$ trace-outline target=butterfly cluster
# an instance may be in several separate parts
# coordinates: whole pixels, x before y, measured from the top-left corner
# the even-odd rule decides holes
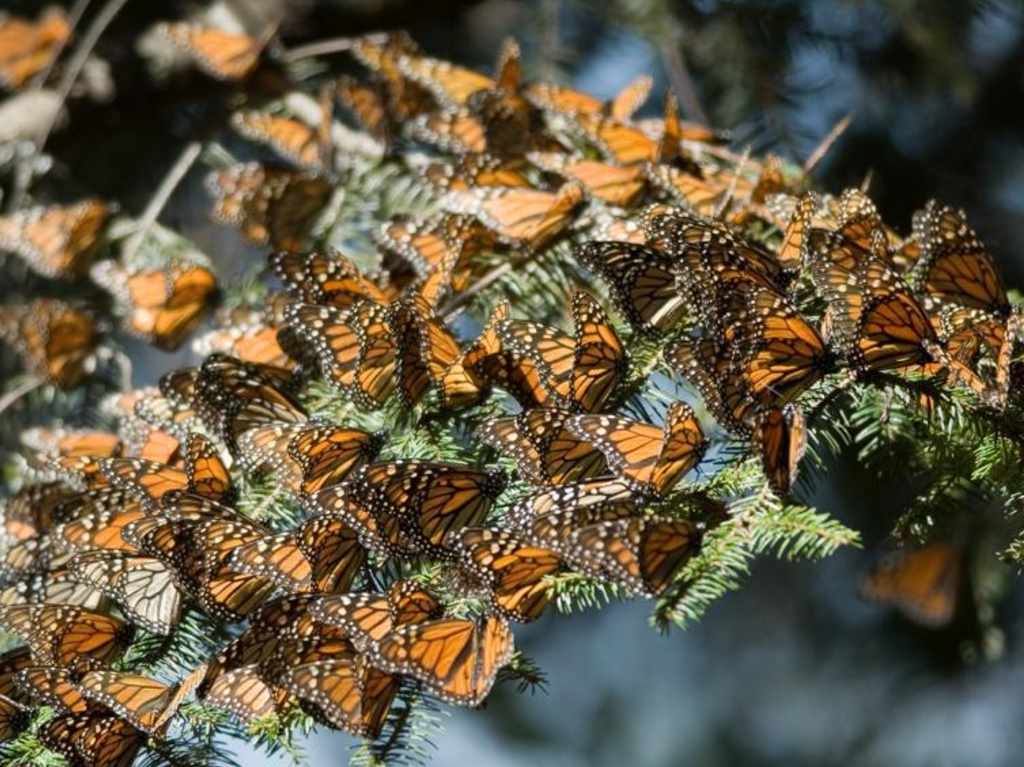
[[[906,238],[884,223],[864,190],[821,196],[776,158],[735,160],[717,133],[682,120],[671,95],[655,118],[637,118],[653,82],[640,77],[608,102],[556,84],[524,81],[518,45],[506,42],[490,76],[430,56],[402,33],[353,37],[341,47],[367,75],[321,82],[315,97],[235,111],[226,128],[274,156],[266,161],[217,162],[207,178],[212,220],[234,226],[248,243],[269,251],[258,297],[224,302],[192,344],[197,363],[165,374],[156,387],[118,392],[103,404],[110,431],[39,427],[22,433],[24,482],[3,508],[0,625],[23,643],[0,658],[0,739],[14,738],[39,705],[58,712],[38,730],[39,740],[77,765],[125,765],[187,718],[190,699],[250,724],[300,711],[318,723],[373,740],[385,730],[396,701],[411,693],[478,707],[517,657],[511,625],[541,619],[566,583],[595,583],[608,593],[674,602],[692,585],[691,567],[720,526],[738,526],[729,495],[698,479],[730,461],[754,465],[763,493],[789,499],[819,407],[849,387],[920,386],[919,407],[927,411],[954,390],[988,413],[1004,412],[1020,394],[1013,356],[1020,323],[990,255],[959,211],[933,201],[915,216]],[[113,207],[96,199],[30,208],[0,218],[0,244],[42,277],[70,283],[87,276],[108,292],[125,329],[166,350],[181,345],[220,296],[211,265],[162,227],[110,258]],[[70,389],[89,375],[103,328],[96,313],[47,297],[0,310],[0,335],[40,377]],[[250,35],[189,22],[168,22],[156,33],[205,74],[235,88],[288,60],[270,30]],[[131,665],[133,637],[174,639],[191,614],[223,629],[222,643],[177,678],[150,678]],[[36,22],[0,21],[0,84],[15,89],[48,66],[70,32],[47,15]],[[368,166],[387,166],[415,183],[421,204],[383,215],[372,205],[353,221],[345,215],[349,188]],[[913,562],[923,579],[882,572],[867,587],[873,598],[903,604],[904,581],[925,582],[913,604],[931,621],[947,618],[950,608],[930,587],[951,581],[949,559],[926,551]],[[515,284],[516,271],[543,258],[560,259],[571,280],[558,313],[539,313]],[[259,487],[272,489],[256,509],[249,501]]]

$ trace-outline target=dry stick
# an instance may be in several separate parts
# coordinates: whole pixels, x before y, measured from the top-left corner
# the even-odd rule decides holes
[[[734,197],[738,182],[749,158],[750,152],[749,145],[744,151],[739,163],[732,172],[732,179],[728,188],[727,193],[715,211],[714,218],[719,220],[723,215]]]
[[[512,261],[508,261],[494,268],[488,272],[470,287],[453,298],[443,307],[440,313],[442,318],[447,319],[472,298],[484,290],[496,281],[507,274],[514,268],[527,263],[532,255]]]
[[[4,412],[17,401],[23,397],[41,386],[45,383],[45,378],[34,376],[29,378],[21,384],[5,394],[0,399],[0,415]]]
[[[201,154],[203,146],[198,140],[189,143],[166,175],[145,209],[139,220],[138,227],[129,237],[122,251],[122,258],[125,263],[129,262],[139,249],[146,235],[171,197],[175,189]]]
[[[687,68],[678,46],[669,41],[665,41],[661,46],[661,55],[674,91],[687,116],[705,125],[709,125],[709,120],[699,101],[695,84]]]
[[[58,107],[49,123],[36,139],[37,153],[42,151],[56,123],[57,118],[88,58],[103,33],[128,0],[108,0],[92,22],[70,60],[57,88],[58,96]]]
[[[73,33],[89,5],[92,0],[78,0],[68,15],[69,34],[67,38],[58,45],[48,65],[33,78],[32,85],[33,88],[42,88],[55,66],[58,59],[66,46],[71,39]]]
[[[803,171],[805,175],[810,174],[813,170],[827,154],[835,143],[845,132],[852,121],[853,113],[848,113],[837,122],[819,144],[806,159],[803,165]]]
[[[297,47],[284,52],[281,57],[284,62],[289,63],[303,59],[351,50],[355,41],[353,37],[344,37],[324,40]]]

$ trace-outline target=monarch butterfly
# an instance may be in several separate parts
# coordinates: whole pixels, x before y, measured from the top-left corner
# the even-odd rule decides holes
[[[44,11],[35,23],[13,16],[5,16],[0,22],[0,86],[10,90],[16,90],[20,88],[36,75],[51,65],[70,36],[72,31],[65,13],[60,8],[51,8]]]
[[[423,174],[428,181],[440,190],[465,192],[473,188],[492,187],[519,188],[530,188],[530,182],[522,173],[518,163],[510,163],[500,158],[485,154],[468,154],[458,158],[454,164],[439,162],[432,163],[424,169]]]
[[[111,260],[96,265],[91,272],[93,280],[113,294],[127,313],[125,326],[128,331],[166,350],[173,350],[179,347],[184,339],[199,323],[218,290],[216,276],[206,266],[175,261],[165,264],[158,269],[133,271]]]
[[[462,565],[489,588],[492,607],[502,616],[518,622],[530,622],[539,618],[549,603],[547,576],[560,570],[563,562],[556,552],[540,547],[510,531],[484,528],[465,528],[453,534],[454,540],[450,544],[459,557]]]
[[[391,145],[398,129],[392,115],[387,86],[380,83],[363,83],[345,75],[337,79],[336,94],[340,101],[352,114],[360,127],[374,139],[386,147]]]
[[[628,363],[624,348],[602,307],[587,292],[575,291],[572,298],[572,307],[575,329],[575,343],[569,400],[575,408],[584,412],[595,412],[603,407],[626,371]]]
[[[206,670],[205,665],[199,667],[179,683],[168,686],[147,677],[129,673],[109,671],[90,671],[79,681],[78,686],[86,697],[106,707],[140,731],[149,734],[158,734],[163,731],[184,700],[201,681]]]
[[[777,252],[777,259],[784,270],[792,272],[797,271],[806,264],[808,254],[807,250],[808,238],[817,204],[815,196],[811,193],[807,193],[798,200],[783,233],[783,237]]]
[[[253,318],[237,325],[211,331],[195,338],[192,344],[192,351],[203,358],[213,353],[221,353],[248,362],[290,369],[296,364],[281,347],[278,339],[279,327],[260,319]]]
[[[251,665],[229,670],[217,676],[201,696],[205,704],[230,712],[245,724],[276,714],[284,713],[293,699],[287,691],[273,686],[264,681],[255,665]]]
[[[100,233],[110,214],[108,206],[99,199],[88,199],[69,205],[57,205],[27,209],[7,216],[0,216],[0,250],[8,250],[20,256],[32,270],[47,277],[76,278],[85,275],[91,258],[99,243]]]
[[[460,408],[479,402],[483,393],[462,365],[462,349],[425,299],[414,295],[394,306],[391,325],[395,328],[398,348],[397,365],[398,390],[405,405],[412,408],[432,388],[437,389],[443,408]]]
[[[144,741],[144,736],[129,723],[106,711],[91,711],[81,714],[66,714],[52,719],[40,728],[38,736],[43,745],[58,752],[67,758],[72,767],[131,767]]]
[[[646,492],[661,495],[669,491],[683,475],[699,463],[707,446],[701,427],[691,408],[683,402],[675,402],[668,410],[663,428],[611,415],[582,415],[571,418],[567,424],[569,432],[595,447],[603,454],[612,470],[621,477],[634,482]]]
[[[452,212],[472,214],[506,243],[536,249],[546,245],[565,230],[571,222],[573,213],[584,200],[583,186],[578,182],[571,180],[552,193],[533,189],[517,189],[491,188],[475,189],[470,193],[451,192],[444,203]]]
[[[732,361],[724,351],[717,348],[712,339],[684,339],[672,345],[666,354],[666,358],[675,371],[695,387],[715,420],[729,431],[738,436],[749,437],[752,432],[754,418],[758,408],[744,377],[736,374]]]
[[[232,127],[244,137],[270,146],[277,154],[303,168],[319,170],[324,167],[324,147],[317,130],[296,119],[254,111],[235,112],[231,118]]]
[[[413,551],[440,557],[449,556],[443,542],[450,531],[478,524],[486,517],[493,503],[505,488],[505,476],[498,472],[483,472],[452,464],[400,460],[387,463],[372,464],[359,470],[348,483],[353,497],[379,516],[389,516],[397,520]]]
[[[36,537],[52,528],[54,524],[62,520],[63,516],[58,510],[61,503],[72,495],[72,491],[60,481],[27,484],[7,499],[2,508],[3,533],[8,542],[22,541]]]
[[[309,591],[332,592],[348,589],[367,559],[365,551],[359,543],[357,535],[343,520],[327,517],[309,519],[293,531],[260,539],[235,548],[228,558],[228,566],[237,572],[268,578],[282,588],[295,592]]]
[[[592,241],[576,248],[576,255],[585,266],[600,275],[608,285],[615,304],[626,316],[631,325],[642,332],[651,334],[668,330],[681,321],[689,308],[686,296],[676,288],[675,263],[666,254],[647,246],[625,241]]]
[[[58,566],[51,563],[48,571],[23,575],[7,582],[7,587],[0,591],[0,605],[28,605],[44,603],[58,605],[77,606],[104,613],[112,606],[101,592],[86,584],[81,583],[62,563]]]
[[[763,470],[772,488],[780,495],[787,495],[796,478],[797,468],[806,448],[806,425],[801,411],[792,404],[783,408],[773,407],[760,414],[754,428],[753,441],[760,448]]]
[[[368,593],[334,594],[325,595],[311,602],[309,606],[309,614],[317,622],[342,629],[358,649],[363,650],[390,634],[396,626],[420,623],[441,617],[442,607],[437,600],[414,581],[396,581],[386,594]]]
[[[216,200],[212,215],[215,221],[239,227],[244,237],[254,244],[269,244],[278,249],[296,252],[301,250],[311,227],[327,202],[332,190],[328,181],[309,174],[256,163],[234,165],[210,175],[207,180],[209,190]]]
[[[67,670],[55,667],[37,666],[29,666],[17,672],[13,678],[13,682],[23,696],[35,703],[52,707],[61,713],[80,714],[95,708],[82,694],[76,686],[77,677]]]
[[[264,46],[264,42],[243,34],[237,34],[193,23],[173,22],[158,24],[157,31],[189,55],[203,72],[219,80],[242,80],[256,67]]]
[[[603,102],[588,94],[561,86],[544,83],[532,83],[524,88],[524,96],[540,108],[576,118],[582,115],[606,115],[619,122],[628,122],[637,110],[647,99],[654,82],[650,76],[642,75],[631,81],[609,102]]]
[[[660,595],[670,587],[674,576],[699,549],[701,536],[697,527],[688,521],[653,517],[629,517],[598,522],[572,530],[560,552],[570,566],[592,576],[619,584],[630,593],[651,597]]]
[[[387,308],[368,301],[361,301],[345,311],[333,307],[308,304],[292,304],[285,311],[285,322],[297,335],[315,348],[323,376],[331,384],[344,392],[364,409],[375,409],[381,406],[394,390],[397,351]]]
[[[575,158],[557,152],[541,153],[535,152],[528,155],[530,162],[545,170],[580,182],[589,194],[611,205],[622,207],[630,207],[643,194],[646,184],[643,169],[637,166],[622,167],[582,158]]]
[[[76,555],[69,566],[76,578],[92,586],[118,604],[127,618],[156,634],[165,635],[172,633],[180,618],[181,610],[181,595],[174,582],[175,577],[166,565],[153,558],[112,551],[93,551]]]
[[[853,242],[834,233],[814,229],[810,236],[811,269],[814,283],[834,308],[832,316],[832,338],[857,371],[899,370],[933,362],[938,339],[929,318],[902,278],[883,262]]]
[[[933,542],[919,548],[899,551],[882,560],[874,570],[865,577],[861,591],[862,595],[876,602],[895,606],[909,618],[925,626],[940,627],[949,623],[955,615],[963,570],[963,552],[959,547],[945,542]]]
[[[604,519],[615,519],[636,514],[637,499],[634,483],[616,479],[600,478],[537,491],[518,501],[508,512],[505,519],[510,529],[529,535],[531,541],[556,551],[572,529]]]
[[[210,431],[225,444],[233,455],[237,455],[238,437],[250,429],[270,422],[297,423],[306,421],[305,411],[291,394],[293,383],[292,373],[286,369],[252,363],[245,363],[235,358],[220,354],[212,354],[204,361],[195,384],[195,406],[201,419]]]
[[[127,646],[133,632],[132,626],[112,617],[100,614],[78,606],[38,604],[34,605],[0,606],[0,623],[13,633],[25,640],[31,650],[33,661],[39,664],[54,665],[82,672],[106,666],[117,658]]]
[[[581,113],[575,119],[573,127],[586,140],[592,143],[607,159],[621,165],[627,165],[658,160],[659,142],[651,138],[639,128],[617,119],[600,114],[588,113]]]
[[[186,489],[189,485],[188,474],[183,470],[139,459],[119,458],[105,458],[98,461],[101,473],[115,489],[124,490],[140,501],[145,502],[158,499],[168,491]]]
[[[21,432],[20,440],[23,445],[44,457],[48,455],[105,457],[116,456],[122,453],[123,445],[119,435],[107,432],[86,430],[68,430],[61,428],[51,429],[36,427]]]
[[[104,488],[77,494],[63,501],[57,508],[59,517],[69,520],[54,528],[54,535],[62,540],[62,545],[71,552],[80,552],[98,549],[131,553],[136,547],[123,539],[123,531],[125,526],[145,516],[141,503],[132,491],[110,488]]]
[[[479,90],[469,96],[466,102],[467,109],[479,118],[484,129],[488,151],[496,155],[506,157],[520,157],[532,148],[555,143],[538,138],[545,127],[541,112],[520,93],[521,67],[519,46],[510,39],[505,42],[499,55],[498,74],[493,88]]]
[[[385,285],[379,285],[374,276],[363,274],[349,259],[339,252],[335,251],[325,254],[315,252],[304,254],[282,252],[271,254],[268,263],[294,297],[308,303],[348,308],[364,300],[385,304],[394,299],[397,295]]]
[[[374,738],[379,735],[392,702],[399,689],[399,679],[372,667],[365,657],[355,651],[349,641],[336,640],[306,640],[289,655],[286,666],[274,665],[268,672],[272,682],[298,697],[317,719],[331,726],[345,730],[357,736]]]
[[[607,464],[601,452],[593,448],[587,441],[576,436],[567,426],[573,420],[570,412],[551,409],[533,409],[521,413],[516,416],[491,420],[478,430],[478,435],[483,442],[514,458],[523,477],[535,485],[559,485],[597,476],[607,472]]]
[[[192,434],[187,442],[185,468],[189,491],[217,501],[229,502],[236,495],[228,471],[214,445],[205,437],[200,434]]]
[[[439,103],[452,107],[460,107],[466,105],[471,95],[480,90],[492,90],[498,85],[492,78],[442,60],[419,55],[413,52],[398,54],[397,61],[398,68],[404,76],[428,90]],[[508,43],[500,55],[504,59]],[[499,79],[505,77],[499,73]],[[517,60],[514,65],[519,65]]]
[[[422,682],[426,688],[448,703],[469,706],[479,705],[489,693],[498,672],[510,659],[513,651],[513,637],[508,625],[503,619],[493,616],[477,620],[447,618],[398,627],[371,649],[369,656],[373,666],[389,673],[410,676]]]
[[[17,351],[28,370],[65,390],[73,388],[87,375],[92,364],[92,355],[98,340],[98,333],[95,323],[89,315],[55,299],[42,298],[25,305],[0,307],[0,336]]]

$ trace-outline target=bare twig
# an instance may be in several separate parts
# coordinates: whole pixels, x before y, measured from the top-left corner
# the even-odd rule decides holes
[[[351,50],[356,38],[344,37],[324,40],[293,48],[284,52],[281,57],[287,63],[309,58]]]
[[[725,195],[715,211],[714,218],[719,219],[723,216],[729,205],[733,200],[739,179],[746,166],[749,159],[750,151],[749,145],[744,151],[738,164],[732,172],[732,179]]]
[[[702,107],[698,96],[696,86],[682,56],[679,46],[670,40],[666,40],[661,46],[661,54],[672,88],[678,99],[687,117],[704,125],[709,125],[709,120],[706,113]]]
[[[128,239],[122,251],[122,258],[126,263],[136,254],[146,235],[171,197],[175,189],[201,154],[202,150],[202,143],[198,141],[193,141],[186,146],[159,186],[140,217],[137,228]]]
[[[805,175],[810,174],[813,170],[827,154],[835,143],[845,132],[852,121],[853,113],[848,113],[837,122],[819,144],[806,159],[803,165],[803,171]]]
[[[70,60],[58,85],[57,91],[59,99],[58,103],[61,107],[66,101],[89,56],[105,30],[129,0],[109,0],[93,20]],[[37,138],[36,143],[37,151],[42,151],[61,111],[59,106],[53,117]]]
[[[68,14],[69,36],[57,46],[50,61],[47,66],[33,77],[31,87],[36,88],[40,88],[44,85],[55,66],[61,54],[68,43],[71,39],[73,33],[92,0],[78,0]]]
[[[4,412],[16,402],[23,397],[41,386],[46,382],[44,378],[34,376],[27,379],[18,386],[3,395],[0,399],[0,415]]]

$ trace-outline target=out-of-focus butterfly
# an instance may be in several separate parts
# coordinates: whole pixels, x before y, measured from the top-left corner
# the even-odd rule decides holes
[[[252,243],[261,245],[269,242],[275,248],[297,252],[301,250],[317,217],[325,206],[333,189],[326,180],[310,174],[256,163],[248,163],[228,167],[209,176],[207,180],[208,187],[215,200],[212,216],[217,221],[239,227],[244,237]]]
[[[918,548],[897,551],[883,560],[863,581],[861,592],[867,598],[880,603],[894,606],[915,622],[935,628],[948,624],[955,615],[962,579],[964,553],[958,546],[944,542],[934,542]]]
[[[556,191],[550,192],[533,189],[511,188],[484,188],[462,193],[452,192],[446,197],[445,207],[457,213],[468,213],[476,217],[503,241],[512,245],[538,249],[548,244],[569,226],[574,212],[584,199],[583,187],[578,181],[569,181]]]
[[[99,243],[100,233],[110,213],[106,204],[97,199],[87,199],[73,204],[31,208],[6,216],[0,216],[0,250],[10,251],[22,258],[31,269],[46,277],[74,278],[83,276]]]
[[[357,534],[343,520],[329,517],[314,517],[293,530],[247,543],[233,550],[227,564],[237,572],[268,578],[277,585],[292,592],[317,591],[328,593],[343,591],[350,587],[366,561],[366,554],[359,542]]]
[[[38,736],[41,743],[64,756],[72,767],[131,767],[146,737],[128,722],[106,710],[97,710],[78,714],[65,714],[50,720],[39,729]]]
[[[465,288],[474,272],[472,257],[483,251],[495,248],[495,237],[472,216],[448,213],[438,217],[423,219],[411,219],[407,217],[396,217],[382,227],[376,238],[378,245],[388,251],[396,254],[410,264],[417,273],[424,277],[436,273],[449,274],[451,290],[458,292]]]
[[[489,149],[484,125],[477,117],[465,109],[449,109],[416,116],[406,126],[406,131],[413,139],[435,146],[443,151],[451,154],[460,155],[485,153]]]
[[[120,437],[116,434],[95,430],[67,430],[62,428],[52,429],[37,427],[22,431],[20,439],[25,447],[42,456],[60,455],[73,457],[83,455],[101,457],[110,457],[120,455],[123,447]]]
[[[18,352],[28,370],[64,389],[74,388],[85,376],[92,364],[92,355],[98,340],[98,332],[93,319],[87,314],[57,299],[40,298],[26,305],[0,307],[0,336]]]
[[[247,35],[228,32],[215,28],[187,22],[170,22],[157,25],[158,32],[191,57],[199,68],[209,75],[219,80],[233,81],[245,78],[257,65],[265,43]]]
[[[379,408],[395,389],[397,383],[395,377],[397,350],[387,308],[369,301],[361,301],[347,310],[312,304],[293,304],[285,310],[285,322],[298,337],[313,347],[325,380],[345,393],[364,409]]]
[[[195,386],[195,407],[206,427],[225,444],[233,455],[237,455],[238,438],[249,429],[274,422],[287,424],[305,422],[306,412],[290,392],[294,385],[291,370],[246,362],[221,354],[212,354],[203,362]]]
[[[454,163],[433,162],[424,169],[423,173],[427,180],[439,189],[446,191],[467,191],[473,188],[493,187],[516,188],[529,188],[531,184],[521,170],[521,163],[511,163],[500,158],[484,154],[468,154],[458,158]]]
[[[579,181],[590,195],[611,205],[622,207],[629,207],[643,194],[647,181],[640,166],[618,166],[580,157],[575,157],[555,152],[546,153],[531,153],[528,157],[533,164],[547,171],[558,174],[566,178]]]
[[[556,552],[539,546],[511,531],[485,528],[466,528],[453,534],[454,540],[449,543],[459,557],[460,564],[487,587],[492,605],[497,612],[509,619],[521,622],[530,622],[540,617],[550,601],[546,577],[560,570],[563,562]]]
[[[62,546],[72,553],[83,552],[95,549],[118,552],[133,553],[136,547],[123,539],[123,531],[126,525],[145,516],[141,502],[132,491],[107,487],[78,493],[63,501],[57,508],[61,518],[68,520],[54,528],[54,535],[62,540]]]
[[[219,353],[234,357],[242,361],[284,368],[291,368],[295,363],[282,348],[278,340],[279,326],[254,313],[236,323],[224,326],[196,337],[191,344],[194,352],[204,358],[213,353]]]
[[[787,495],[796,479],[798,466],[806,448],[807,435],[805,421],[801,411],[794,405],[789,405],[782,408],[772,407],[760,414],[754,429],[753,442],[760,452],[763,469],[771,487],[782,496]]]
[[[52,665],[82,671],[105,667],[118,658],[129,642],[133,631],[131,625],[113,617],[101,614],[76,606],[37,604],[0,607],[0,624],[26,641],[31,651],[34,663],[45,665]]]
[[[412,52],[399,54],[397,60],[398,68],[404,76],[430,91],[439,103],[453,107],[464,107],[472,95],[478,91],[494,89],[498,84],[490,77],[446,61],[425,56]]]
[[[63,10],[59,8],[49,8],[42,13],[37,21],[33,22],[14,16],[7,16],[0,21],[0,87],[12,90],[19,89],[36,75],[51,65],[71,34],[71,27]]]
[[[521,412],[516,416],[494,419],[485,423],[477,432],[482,441],[514,459],[522,476],[535,485],[560,485],[598,476],[607,473],[608,468],[604,455],[590,444],[589,440],[577,436],[569,427],[573,417],[572,413],[560,410],[539,408]]]
[[[478,706],[489,693],[498,672],[510,659],[513,651],[513,638],[509,626],[503,619],[494,616],[478,620],[446,618],[397,627],[370,650],[371,665],[390,673],[409,676],[422,682],[426,688],[448,703],[467,706]]]
[[[676,101],[670,94],[666,99],[661,139],[654,139],[638,127],[618,119],[601,114],[582,112],[574,119],[574,126],[583,137],[595,145],[609,160],[622,165],[657,161],[662,160],[666,162],[676,160],[680,155],[681,124],[678,117]]]
[[[277,154],[303,168],[314,170],[323,170],[326,151],[321,133],[295,118],[255,111],[236,112],[231,119],[232,126],[244,137],[270,146]]]
[[[0,743],[13,739],[27,726],[30,720],[30,709],[5,696],[0,695]]]
[[[546,83],[531,83],[524,88],[524,96],[540,108],[572,117],[579,117],[583,115],[606,115],[617,121],[626,122],[630,120],[635,112],[647,99],[653,84],[652,77],[643,75],[628,83],[610,102],[604,102],[588,94],[565,87]]]
[[[202,680],[207,669],[204,665],[199,667],[179,683],[168,686],[148,677],[129,673],[110,671],[90,671],[76,685],[87,698],[109,709],[139,730],[148,734],[162,734],[184,700]]]
[[[702,458],[707,445],[702,429],[691,408],[683,402],[676,402],[669,408],[662,427],[611,415],[581,415],[571,418],[567,424],[568,430],[603,453],[611,469],[622,478],[636,483],[639,489],[657,495],[665,494],[690,470],[696,466]]]
[[[125,327],[130,332],[151,342],[159,348],[170,350],[176,349],[201,320],[218,289],[215,275],[205,265],[171,262],[158,269],[135,271],[125,268],[116,261],[110,260],[96,265],[91,272],[93,279],[116,297],[126,315]]]

